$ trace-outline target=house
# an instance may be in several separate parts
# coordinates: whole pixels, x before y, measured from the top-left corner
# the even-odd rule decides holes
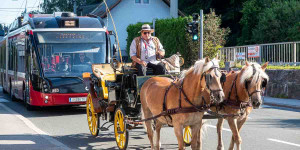
[[[122,51],[122,55],[126,55],[126,45],[127,33],[126,29],[128,25],[133,24],[140,22],[151,22],[155,19],[159,19],[177,17],[178,15],[183,16],[185,15],[182,12],[178,11],[178,0],[172,0],[172,3],[170,3],[170,0],[106,0],[106,2],[113,18],[120,43],[120,47]],[[114,30],[114,28],[110,16],[106,10],[106,6],[104,1],[95,8],[95,5],[83,7],[82,11],[82,15],[91,14],[96,15],[101,17],[107,26],[108,30]],[[93,7],[95,9],[89,12]],[[111,40],[114,41],[114,39]]]

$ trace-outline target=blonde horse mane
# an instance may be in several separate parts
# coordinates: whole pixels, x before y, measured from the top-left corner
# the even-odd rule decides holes
[[[215,59],[215,58],[207,63],[206,65],[205,62],[205,58],[200,60],[199,60],[195,62],[194,66],[191,67],[187,70],[183,70],[179,77],[181,81],[186,75],[190,74],[188,73],[193,73],[197,75],[200,75],[205,72],[209,70],[210,68],[215,67],[219,67],[219,62],[220,60]]]
[[[240,84],[244,85],[245,81],[253,76],[253,78],[252,79],[250,84],[251,86],[256,83],[259,78],[262,77],[263,79],[267,79],[268,82],[269,78],[268,76],[258,63],[254,63],[256,62],[252,63],[249,63],[249,66],[246,66],[246,65],[241,69],[244,70],[242,75],[241,76],[240,80]],[[253,74],[253,67],[256,69],[256,73],[254,75]]]

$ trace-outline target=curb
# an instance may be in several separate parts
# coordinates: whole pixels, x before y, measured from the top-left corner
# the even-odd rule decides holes
[[[281,107],[289,108],[296,109],[300,110],[300,106],[294,106],[282,104],[275,103],[265,102],[262,104],[267,105]]]

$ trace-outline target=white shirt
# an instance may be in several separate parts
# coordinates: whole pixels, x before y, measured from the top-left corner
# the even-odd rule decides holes
[[[144,40],[141,37],[141,42],[140,40],[141,46],[141,58],[140,58],[141,60],[146,62],[147,63],[152,62],[156,62],[155,45],[153,41],[153,38],[151,37],[148,42]],[[137,50],[136,49],[136,44],[135,40],[133,40],[130,46],[130,57],[138,55],[136,53]],[[160,51],[164,51],[163,47],[161,43],[159,43],[159,49]]]

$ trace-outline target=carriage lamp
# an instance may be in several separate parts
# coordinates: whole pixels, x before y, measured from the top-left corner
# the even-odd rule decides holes
[[[114,58],[110,64],[111,67],[116,70],[116,69],[120,67],[120,64],[118,60],[115,59]]]

